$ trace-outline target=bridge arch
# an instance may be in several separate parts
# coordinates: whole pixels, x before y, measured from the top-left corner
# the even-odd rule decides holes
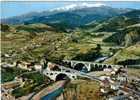
[[[55,79],[55,81],[64,80],[70,79],[69,78],[66,74],[63,73],[61,73],[57,75]]]
[[[84,68],[86,68],[87,69],[85,64],[81,63],[77,63],[76,65],[75,63],[74,69],[80,71]]]
[[[103,69],[108,67],[107,66],[107,65],[103,65]]]
[[[110,65],[108,65],[108,68],[112,68],[112,66]]]

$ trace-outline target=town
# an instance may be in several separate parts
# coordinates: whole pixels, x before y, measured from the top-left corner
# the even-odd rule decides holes
[[[122,2],[108,1],[80,1],[76,0],[68,2],[56,1],[40,1],[38,2],[34,1],[30,2],[26,1],[21,2],[13,1],[5,1],[1,0],[1,4],[2,8],[1,13],[0,31],[1,35],[1,60],[0,64],[1,68],[1,99],[4,100],[140,100],[140,2],[129,1],[131,2],[124,1]]]
[[[2,84],[2,99],[5,100],[28,100],[30,99],[35,100],[39,100],[42,98],[46,98],[51,99],[56,97],[57,99],[62,93],[62,91],[58,94],[52,97],[48,97],[49,93],[53,93],[58,89],[63,87],[71,81],[79,80],[79,79],[83,78],[99,82],[100,87],[99,88],[96,95],[106,99],[113,100],[125,99],[138,100],[140,97],[140,83],[139,85],[140,79],[137,77],[128,77],[127,66],[113,65],[101,64],[92,62],[72,61],[66,60],[68,61],[63,61],[63,65],[60,65],[55,63],[49,62],[44,61],[46,62],[41,61],[41,63],[36,63],[19,62],[19,61],[12,64],[7,64],[3,63],[1,66],[3,67],[1,68],[11,68],[15,67],[28,71],[23,73],[22,74],[15,77],[14,80]],[[34,73],[37,72],[49,78],[49,82],[46,84],[53,84],[53,86],[48,85],[47,87],[43,86],[45,88],[41,89],[37,89],[39,90],[36,92],[31,93],[25,96],[23,96],[16,98],[16,97],[12,95],[12,93],[16,88],[20,87],[24,87],[24,86],[28,80],[29,83],[33,83],[33,80],[23,77],[25,73],[26,74]],[[93,64],[96,68],[97,66],[96,70],[90,66],[88,65]],[[67,63],[71,63],[69,67],[64,67],[64,65],[69,64]],[[103,73],[97,76],[96,73],[97,71]],[[78,66],[79,70],[75,68]],[[96,72],[93,74],[90,74],[92,72]]]

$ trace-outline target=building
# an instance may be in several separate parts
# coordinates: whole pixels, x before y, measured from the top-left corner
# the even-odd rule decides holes
[[[30,63],[22,61],[18,61],[16,66],[22,69],[28,70],[31,71],[33,67]]]
[[[42,65],[38,64],[35,64],[34,67],[35,70],[41,72],[42,70]]]

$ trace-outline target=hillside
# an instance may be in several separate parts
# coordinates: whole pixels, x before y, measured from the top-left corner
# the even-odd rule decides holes
[[[2,31],[1,35],[2,41],[1,40],[2,50],[2,60],[13,62],[12,61],[20,60],[31,61],[39,61],[40,59],[47,58],[47,60],[55,61],[63,59],[75,59],[80,60],[79,57],[83,60],[92,61],[96,59],[96,58],[100,56],[107,55],[110,47],[112,47],[110,43],[102,43],[102,39],[104,38],[104,34],[107,34],[105,33],[99,33],[89,34],[80,29],[77,29],[73,31],[68,33],[62,32],[49,25],[36,23],[37,24],[19,25],[6,25],[2,24],[1,27]],[[102,49],[101,50],[102,55],[101,53],[100,55],[95,54],[97,46],[97,44],[100,44]],[[86,55],[86,59],[81,57]],[[89,55],[93,55],[92,57]]]
[[[98,36],[102,37],[102,42],[98,42],[100,43],[104,43],[104,44],[108,43],[113,44],[112,49],[114,45],[121,47],[123,47],[124,48],[122,52],[121,49],[118,49],[114,55],[114,56],[110,58],[106,61],[104,61],[108,63],[125,64],[123,63],[132,64],[130,63],[134,64],[136,63],[138,64],[140,57],[139,52],[136,51],[139,50],[140,34],[140,10],[135,10],[127,13],[123,14],[119,16],[113,17],[108,20],[101,22],[97,22],[99,23],[92,22],[84,27],[81,27],[81,31],[82,30],[88,34],[95,37]],[[114,59],[118,59],[118,61],[114,61]],[[130,50],[133,49],[132,51]],[[98,33],[100,34],[97,34]]]
[[[112,57],[105,61],[105,63],[118,64],[122,64],[131,65],[140,64],[140,44],[138,43],[132,46],[130,46],[121,50],[120,50]]]
[[[131,25],[140,23],[140,16],[139,18],[140,14],[140,10],[133,10],[131,11],[130,11],[126,13],[122,14],[118,16],[113,17],[108,20],[102,22],[97,25],[95,26],[97,27],[94,27],[93,31],[97,31],[100,32],[98,31],[103,32],[101,31],[113,32],[118,31],[126,27]],[[92,26],[92,23],[91,24]]]
[[[125,46],[129,46],[135,44],[140,41],[140,37],[139,39],[140,35],[140,28],[139,24],[136,24],[132,26],[129,26],[120,31],[119,31],[108,37],[103,40],[105,42],[113,42],[117,44],[119,44]]]
[[[1,43],[2,47],[2,55],[8,54],[10,57],[7,58],[10,60],[14,60],[20,59],[29,60],[33,60],[38,59],[44,56],[44,53],[49,53],[56,49],[56,45],[59,45],[59,42],[64,41],[65,41],[64,34],[60,32],[56,31],[51,27],[47,25],[43,24],[33,24],[29,25],[17,25],[9,26],[9,31],[4,31],[0,34],[3,36],[1,37],[2,39]]]
[[[68,30],[64,24],[58,28],[56,23],[53,25],[41,23],[27,24],[13,25],[1,24],[1,28],[2,32],[1,34],[2,42],[1,41],[2,49],[2,60],[8,61],[12,62],[17,60],[36,61],[38,61],[44,58],[51,61],[59,61],[63,59],[83,60],[88,61],[93,61],[100,57],[107,56],[105,57],[110,57],[109,63],[114,63],[113,58],[114,60],[114,55],[116,58],[123,57],[117,63],[130,59],[134,59],[135,57],[139,59],[139,55],[129,56],[127,52],[125,52],[127,56],[121,56],[121,48],[123,48],[124,52],[128,48],[135,47],[136,43],[139,46],[138,44],[140,40],[140,29],[139,24],[140,20],[138,16],[139,16],[139,10],[135,10],[128,13],[122,14],[123,15],[113,17],[105,21],[100,21],[96,22],[92,21],[84,26],[76,27],[72,30],[66,32],[62,30],[63,25],[64,25],[64,29],[66,28]],[[59,16],[57,14],[57,17],[64,18],[66,13],[61,12]],[[69,18],[77,18],[76,16],[72,16]],[[78,12],[79,14],[79,8],[78,10],[77,14]],[[61,21],[59,18],[57,19]],[[107,25],[105,24],[103,23],[107,23]],[[75,11],[72,10],[71,12]],[[54,16],[55,14],[51,15]],[[132,14],[135,13],[135,15]],[[135,49],[134,52],[135,54]]]
[[[129,12],[128,12],[124,14],[119,15],[121,16],[116,16],[109,19],[105,21],[96,22],[92,22],[83,27],[81,27],[81,31],[82,30],[88,33],[88,34],[92,34],[100,32],[105,32],[107,33],[104,39],[103,38],[103,42],[114,43],[118,44],[116,45],[125,46],[129,46],[134,44],[139,41],[140,32],[139,28],[140,30],[140,16],[139,18],[140,14],[140,10],[134,10]],[[111,33],[113,34],[110,34]]]

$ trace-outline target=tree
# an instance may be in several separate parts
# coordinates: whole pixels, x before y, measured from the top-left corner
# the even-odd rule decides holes
[[[101,49],[101,45],[99,44],[97,44],[95,49],[97,53],[100,53]]]
[[[10,27],[7,25],[1,24],[1,31],[5,32],[8,31],[9,31]]]

